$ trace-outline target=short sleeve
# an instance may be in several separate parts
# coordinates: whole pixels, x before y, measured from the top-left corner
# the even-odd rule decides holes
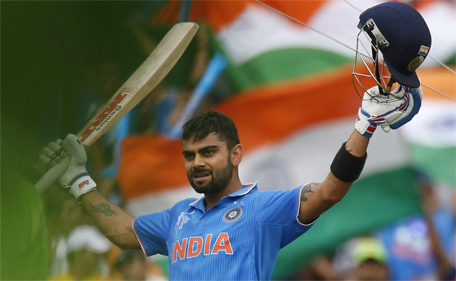
[[[307,231],[313,224],[314,222],[307,224],[300,223],[298,218],[300,205],[300,194],[303,186],[300,186],[294,189],[285,191],[272,191],[258,192],[258,197],[255,203],[255,209],[259,223],[263,225],[278,226],[282,233],[281,234],[282,239],[281,243],[281,247],[285,246]]]
[[[169,209],[161,212],[154,213],[140,216],[135,219],[133,223],[133,228],[136,236],[145,254],[148,256],[154,255],[158,253],[164,255],[168,255],[167,245],[166,243],[169,232],[170,224],[170,218]]]

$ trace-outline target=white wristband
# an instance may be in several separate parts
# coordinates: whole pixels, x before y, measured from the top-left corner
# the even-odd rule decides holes
[[[88,175],[83,175],[85,176],[80,177],[73,182],[69,191],[75,198],[79,200],[78,198],[84,194],[96,189],[96,184],[92,178]]]

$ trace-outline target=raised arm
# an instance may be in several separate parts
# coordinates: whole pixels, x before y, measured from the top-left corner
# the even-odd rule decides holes
[[[101,231],[112,243],[125,250],[140,250],[141,248],[139,243],[135,236],[132,225],[134,218],[116,205],[112,203],[102,196],[100,192],[94,190],[82,196],[81,203],[83,207]]]
[[[349,182],[343,181],[338,178],[331,171],[322,183],[310,183],[304,186],[301,192],[301,204],[299,216],[299,220],[303,223],[307,223],[312,221],[341,200],[349,190],[353,183],[353,181]],[[347,142],[343,144],[338,154],[344,149],[349,153],[355,157],[354,160],[358,160],[364,164],[363,156],[366,155],[367,146],[368,146],[369,139],[363,136],[357,131],[355,130],[350,137]]]
[[[421,88],[410,89],[400,85],[388,96],[380,95],[376,86],[368,90],[363,99],[362,107],[359,109],[354,131],[337,153],[331,165],[331,171],[322,183],[311,183],[304,186],[301,192],[301,203],[299,216],[299,220],[303,223],[307,223],[312,221],[341,200],[361,173],[367,156],[367,149],[369,140],[377,126],[381,126],[384,131],[388,133],[390,129],[396,129],[408,122],[417,114],[421,105],[422,93]]]
[[[66,157],[70,157],[71,159],[69,167],[59,179],[57,183],[63,188],[68,190],[82,205],[85,210],[90,216],[104,235],[114,244],[123,249],[141,249],[140,245],[135,236],[132,225],[134,218],[125,212],[120,208],[103,197],[96,189],[96,184],[86,171],[87,156],[83,146],[79,140],[75,135],[71,134],[66,137],[64,141],[51,142],[44,150],[42,155],[40,155],[40,160],[45,163],[48,163],[53,154],[62,147],[66,153]]]

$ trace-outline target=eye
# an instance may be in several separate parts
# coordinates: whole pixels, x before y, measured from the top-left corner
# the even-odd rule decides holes
[[[184,159],[187,160],[192,160],[194,157],[194,155],[192,154],[184,154]]]
[[[204,153],[205,156],[210,156],[214,154],[214,151],[212,150],[206,150]]]

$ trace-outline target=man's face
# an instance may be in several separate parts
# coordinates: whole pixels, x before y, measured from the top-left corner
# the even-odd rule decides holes
[[[219,140],[219,138],[213,132],[204,139],[193,143],[193,138],[182,141],[184,159],[187,176],[192,187],[199,193],[217,193],[225,189],[226,186],[230,183],[233,169],[231,162],[231,156],[228,150],[225,142]]]

